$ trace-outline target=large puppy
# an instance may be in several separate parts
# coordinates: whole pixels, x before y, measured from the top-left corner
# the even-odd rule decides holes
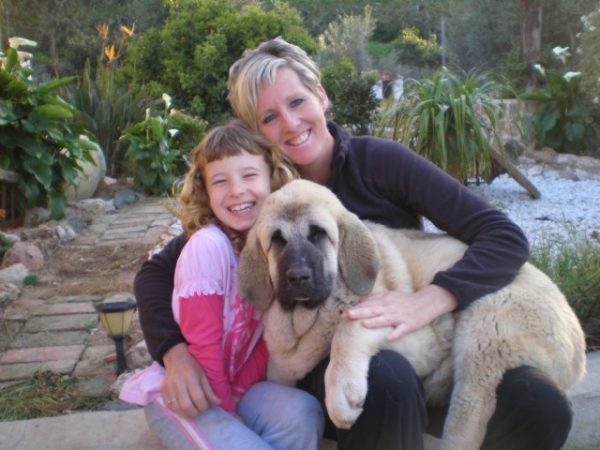
[[[392,349],[406,356],[423,380],[428,402],[450,405],[442,439],[442,448],[460,450],[478,449],[483,441],[487,424],[496,407],[496,388],[507,370],[524,365],[536,367],[548,374],[565,390],[583,377],[585,370],[585,342],[579,322],[562,294],[545,274],[528,264],[523,267],[514,282],[498,292],[485,296],[460,313],[444,315],[429,325],[392,343],[385,341],[390,328],[365,330],[358,321],[340,319],[340,312],[357,302],[361,296],[392,290],[412,292],[430,283],[436,272],[449,268],[464,255],[466,245],[448,236],[403,230],[393,230],[360,220],[345,209],[333,194],[325,188],[307,181],[295,181],[269,196],[254,227],[250,232],[240,260],[239,287],[242,296],[264,311],[265,335],[271,357],[268,377],[286,383],[293,383],[304,376],[330,352],[331,359],[326,374],[326,403],[329,416],[338,427],[349,428],[358,417],[367,391],[367,376],[370,357],[382,349]]]

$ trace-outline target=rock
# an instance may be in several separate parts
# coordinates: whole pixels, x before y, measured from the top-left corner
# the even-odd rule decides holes
[[[110,387],[109,390],[110,397],[115,400],[118,399],[121,390],[125,381],[134,375],[141,371],[141,369],[134,369],[136,370],[126,372],[120,375]]]
[[[26,241],[42,240],[49,239],[54,239],[58,238],[56,229],[57,223],[55,222],[47,222],[34,228],[26,228],[21,231],[21,238]]]
[[[47,208],[35,207],[34,208],[30,208],[26,210],[24,219],[24,223],[26,227],[34,227],[42,223],[46,222],[50,220],[50,212]]]
[[[2,263],[2,267],[8,267],[21,262],[29,271],[35,272],[40,270],[44,265],[44,256],[38,247],[30,242],[22,241],[20,242],[15,242],[5,255]]]
[[[548,164],[553,164],[557,161],[558,156],[557,152],[552,149],[548,147],[545,147],[540,150],[528,153],[527,155],[533,158],[537,163]]]
[[[20,291],[19,287],[11,283],[0,283],[0,306],[4,303],[16,300],[20,296]]]
[[[152,364],[153,360],[148,351],[144,339],[137,344],[130,349],[127,353],[127,359],[130,370],[135,369],[139,369],[147,367]]]
[[[61,242],[67,242],[72,240],[76,238],[77,234],[73,228],[67,223],[60,223],[56,228],[56,233],[58,237]]]
[[[74,232],[78,234],[85,229],[88,225],[88,221],[86,220],[82,217],[72,216],[74,217],[69,217],[66,219],[66,223],[71,227]]]
[[[75,186],[71,185],[67,186],[64,191],[68,201],[77,201],[91,198],[98,189],[106,174],[106,164],[104,155],[100,146],[95,142],[96,149],[91,151],[91,155],[94,160],[95,164],[81,160],[78,163],[84,171],[78,173]],[[84,135],[80,137],[86,138]]]
[[[91,222],[94,218],[105,215],[116,210],[113,202],[98,198],[93,198],[91,199],[82,200],[72,204],[69,203],[66,214],[67,219],[78,217],[83,219],[87,222]]]
[[[131,189],[127,189],[120,190],[115,196],[113,201],[116,209],[120,209],[126,206],[136,203],[140,199],[137,193]]]
[[[23,287],[24,283],[23,279],[30,274],[28,270],[22,263],[18,263],[11,266],[0,271],[0,284],[10,283],[20,288]]]

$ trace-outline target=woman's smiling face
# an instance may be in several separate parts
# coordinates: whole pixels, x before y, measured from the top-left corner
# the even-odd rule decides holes
[[[319,86],[320,97],[316,95],[304,85],[296,72],[288,67],[282,67],[277,73],[273,83],[262,87],[258,94],[257,122],[260,133],[280,148],[283,153],[302,171],[302,167],[320,163],[329,159],[333,148],[333,139],[327,128],[325,112],[328,105],[328,99],[323,88]]]

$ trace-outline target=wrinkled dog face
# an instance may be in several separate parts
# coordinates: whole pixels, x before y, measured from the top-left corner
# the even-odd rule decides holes
[[[339,240],[338,224],[320,208],[306,203],[297,202],[289,205],[279,205],[278,211],[259,226],[261,247],[268,260],[269,273],[276,298],[284,310],[291,310],[298,305],[311,309],[316,308],[328,298],[334,286],[338,271],[337,248]]]

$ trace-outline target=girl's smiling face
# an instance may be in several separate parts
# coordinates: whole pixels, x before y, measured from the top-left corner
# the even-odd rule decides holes
[[[251,154],[243,151],[241,155],[228,157],[206,164],[204,176],[211,207],[217,218],[225,225],[237,231],[247,231],[255,224],[262,204],[271,191],[270,169],[263,156]]]

